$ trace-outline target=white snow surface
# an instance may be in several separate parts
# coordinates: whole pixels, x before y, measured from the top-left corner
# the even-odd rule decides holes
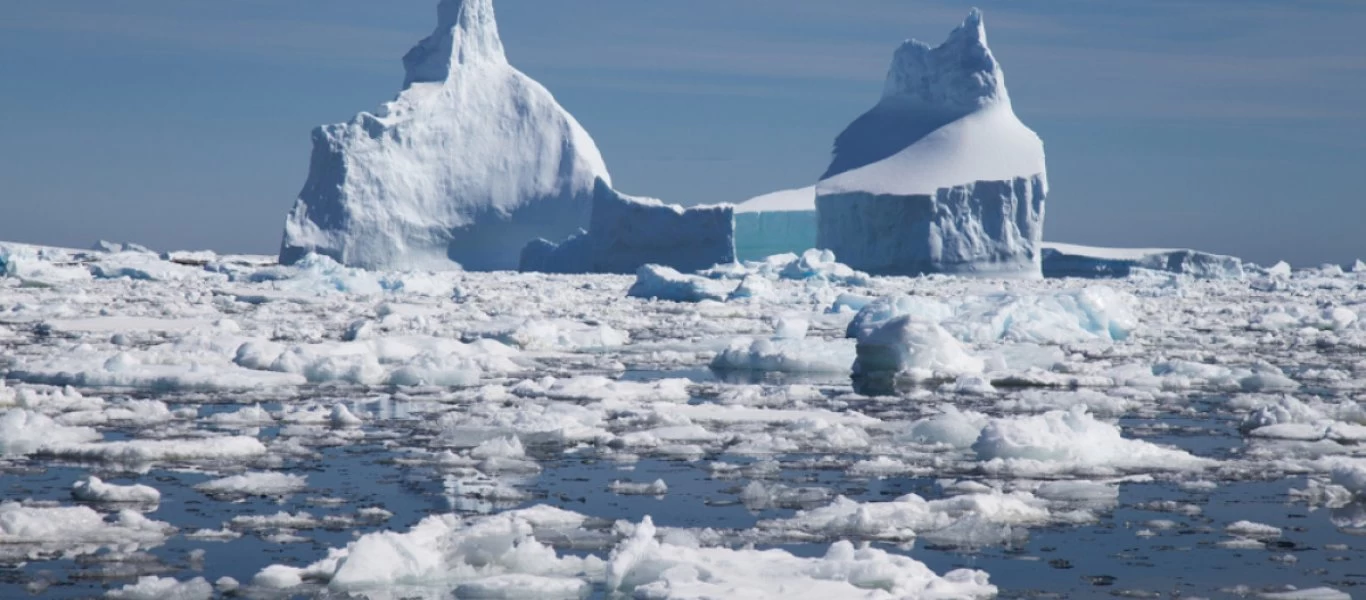
[[[981,181],[1005,181],[1038,176],[1046,171],[1042,140],[1014,115],[1008,99],[999,100],[938,129],[894,155],[878,162],[822,180],[817,189],[821,196],[855,193],[897,196],[918,196],[933,195],[940,190]]]
[[[815,212],[816,186],[810,186],[802,188],[783,190],[760,195],[735,205],[736,214],[751,213],[784,212]]]
[[[515,270],[522,246],[535,238],[563,239],[587,224],[594,180],[611,180],[594,140],[545,88],[508,64],[495,20],[492,0],[440,0],[437,29],[403,58],[407,73],[404,91],[375,114],[361,113],[350,122],[321,127],[313,133],[314,148],[308,179],[286,221],[280,262],[296,263],[310,253],[326,254],[344,265],[368,268]]]

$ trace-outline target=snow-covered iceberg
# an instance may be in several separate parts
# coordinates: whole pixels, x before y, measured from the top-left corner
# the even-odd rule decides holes
[[[943,273],[1038,277],[1047,180],[1043,142],[1014,115],[1001,67],[988,47],[981,13],[975,10],[937,49],[911,39],[896,51],[880,103],[856,120],[837,138],[831,166],[817,186],[818,247],[832,250],[849,266],[875,274],[909,275]]]
[[[406,76],[404,91],[375,114],[362,113],[349,122],[315,129],[309,177],[286,221],[280,260],[290,265],[312,252],[327,255],[348,266],[378,269],[452,269],[459,265],[470,270],[516,269],[522,246],[535,238],[563,239],[588,223],[593,186],[596,179],[611,180],[594,140],[545,88],[508,64],[496,24],[491,0],[441,0],[438,28],[404,57]]]
[[[1056,243],[1044,243],[1042,255],[1042,268],[1045,277],[1112,278],[1128,277],[1135,269],[1143,269],[1184,274],[1203,279],[1243,278],[1246,274],[1242,260],[1236,257],[1184,249],[1127,249],[1094,247]]]
[[[686,272],[697,271],[735,260],[734,207],[726,204],[685,208],[649,198],[629,196],[616,191],[605,181],[598,180],[594,193],[590,229],[558,244],[542,239],[533,240],[522,250],[520,270],[556,273],[633,273],[646,264],[662,265]]]
[[[758,261],[770,256],[788,253],[800,254],[804,251],[816,247],[816,213],[815,204],[816,190],[814,186],[804,188],[779,191],[756,197],[736,205],[736,255],[740,261]]]

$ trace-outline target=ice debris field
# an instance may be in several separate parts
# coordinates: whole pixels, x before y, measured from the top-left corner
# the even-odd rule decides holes
[[[985,280],[948,277],[869,277],[815,251],[684,274],[654,266],[626,276],[356,270],[315,255],[287,268],[266,257],[86,251],[0,245],[0,596],[155,598],[346,596],[373,598],[938,598],[1121,593],[1134,597],[1347,598],[1360,578],[1360,532],[1366,531],[1366,409],[1366,270],[1251,268],[1241,278],[1209,279],[1138,269],[1126,279]]]

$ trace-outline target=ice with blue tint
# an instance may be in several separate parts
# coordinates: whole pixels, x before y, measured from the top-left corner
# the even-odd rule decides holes
[[[607,182],[598,179],[593,193],[592,214],[588,230],[558,244],[542,239],[532,241],[522,251],[519,270],[552,273],[632,273],[646,264],[658,264],[688,273],[735,260],[734,215],[731,205],[701,206],[685,208],[653,199],[629,196],[612,189]]]
[[[805,188],[779,191],[753,198],[736,205],[736,244],[737,258],[742,261],[760,260],[769,256],[787,253],[800,253],[816,246],[816,231],[815,186]]]
[[[1042,264],[1044,277],[1110,278],[1127,277],[1141,270],[1150,270],[1188,275],[1198,278],[1240,278],[1246,275],[1243,261],[1235,257],[1185,249],[1125,249],[1105,248],[1055,243],[1045,243],[1043,247]]]
[[[982,15],[974,10],[943,44],[934,48],[912,39],[901,46],[894,55],[881,100],[837,137],[831,166],[816,187],[817,247],[831,249],[852,267],[878,275],[911,275],[938,273],[1008,277],[1039,277],[1047,178],[1042,140],[1014,115],[1000,65],[988,47]]]

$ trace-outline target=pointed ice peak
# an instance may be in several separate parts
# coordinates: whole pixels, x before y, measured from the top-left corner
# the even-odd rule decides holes
[[[950,36],[962,33],[969,33],[973,34],[982,41],[985,46],[985,31],[982,11],[974,6],[969,12],[963,23]]]
[[[497,26],[492,0],[441,0],[438,6],[438,26],[432,35],[423,40],[405,55],[404,62],[406,71],[405,88],[416,82],[444,82],[462,65],[478,62],[507,63]]]
[[[895,52],[884,90],[883,103],[912,108],[966,113],[997,101],[1009,102],[1002,70],[989,48],[982,13],[974,7],[961,25],[952,31],[946,41],[935,49],[914,39],[906,42]]]

